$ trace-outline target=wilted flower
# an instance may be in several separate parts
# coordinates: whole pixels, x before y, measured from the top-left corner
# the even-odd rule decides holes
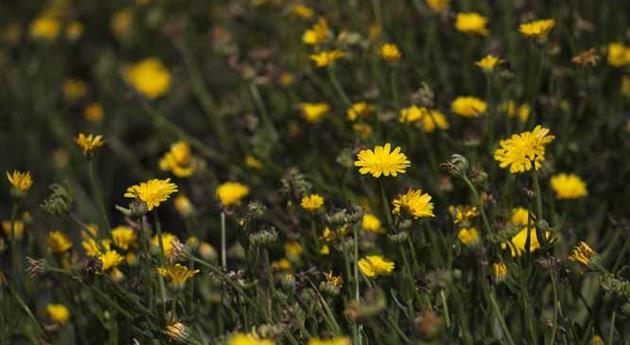
[[[372,256],[367,256],[359,260],[357,264],[360,270],[366,277],[371,278],[375,278],[382,275],[388,275],[394,270],[395,266],[394,262],[390,261],[383,257],[378,255],[370,255]]]
[[[92,153],[93,150],[102,146],[104,142],[102,135],[96,135],[90,134],[86,135],[83,133],[79,133],[78,137],[74,140],[77,144],[82,150],[86,156]]]
[[[151,211],[169,198],[171,194],[177,192],[178,188],[176,184],[170,182],[170,178],[165,179],[154,179],[135,185],[128,187],[124,197],[128,198],[132,198],[143,201],[146,205],[148,211]]]
[[[129,32],[131,28],[133,21],[133,14],[130,8],[123,8],[113,14],[110,20],[110,28],[113,34],[119,39],[125,37]]]
[[[471,34],[486,36],[490,33],[487,28],[487,18],[477,13],[473,12],[467,13],[457,13],[455,25],[456,30],[464,33]]]
[[[321,196],[317,194],[310,194],[312,195],[304,196],[302,199],[300,204],[302,208],[310,212],[313,212],[317,210],[323,206],[324,202],[324,198]]]
[[[392,43],[386,43],[381,46],[380,51],[380,55],[382,59],[388,62],[395,62],[399,61],[401,57],[401,53],[397,45]]]
[[[249,194],[249,189],[246,185],[236,182],[225,182],[217,187],[216,191],[216,195],[219,200],[223,206],[229,206],[239,204],[242,198],[243,198]]]
[[[496,149],[493,156],[501,168],[505,168],[509,167],[510,173],[520,173],[534,169],[538,170],[545,158],[545,146],[556,138],[552,135],[548,135],[549,130],[538,125],[531,131],[527,131],[517,134],[512,135],[509,139],[500,141],[500,148]]]
[[[601,57],[597,54],[595,48],[592,48],[581,52],[577,55],[572,58],[572,63],[583,66],[588,66],[590,65],[592,67],[596,66]]]
[[[431,197],[428,193],[424,193],[419,189],[409,189],[406,193],[398,196],[392,203],[394,207],[392,211],[393,214],[400,214],[401,210],[405,210],[410,215],[415,218],[428,217],[434,217],[433,208],[433,204],[431,201]]]
[[[127,80],[133,87],[137,91],[146,97],[152,99],[156,99],[163,95],[169,90],[171,82],[171,75],[168,70],[158,58],[152,57],[140,61],[128,68],[125,72],[125,76]]]
[[[576,247],[572,250],[569,256],[569,260],[575,262],[581,263],[583,265],[588,266],[592,264],[592,259],[598,255],[586,242],[580,241]]]
[[[487,108],[487,104],[482,100],[478,98],[470,96],[460,96],[455,99],[451,104],[451,111],[456,114],[465,117],[478,117],[482,114],[486,112]]]
[[[542,20],[537,20],[530,22],[521,24],[518,31],[526,37],[531,38],[546,38],[548,34],[555,26],[555,20],[551,19],[546,19]]]
[[[373,150],[369,149],[361,150],[358,154],[354,166],[359,167],[359,172],[362,174],[370,174],[374,177],[378,178],[382,175],[387,176],[396,176],[400,173],[404,173],[411,163],[407,158],[405,154],[401,152],[401,148],[397,147],[391,152],[391,144],[388,143],[383,146],[376,146]]]
[[[574,174],[561,173],[551,177],[550,184],[555,193],[556,199],[575,199],[587,196],[588,192],[586,186],[586,185],[580,177]]]

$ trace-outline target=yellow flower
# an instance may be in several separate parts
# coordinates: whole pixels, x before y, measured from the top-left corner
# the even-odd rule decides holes
[[[610,43],[608,47],[608,51],[607,60],[610,65],[614,67],[622,67],[630,64],[630,46],[626,46],[621,43]]]
[[[130,246],[135,245],[137,240],[137,236],[135,232],[132,228],[125,226],[119,226],[112,229],[111,233],[114,244],[118,247],[124,250],[128,250]]]
[[[329,66],[337,60],[347,55],[342,51],[337,49],[330,51],[322,51],[318,53],[309,55],[310,59],[314,61],[316,67],[320,68]]]
[[[462,205],[455,206],[449,206],[449,213],[453,216],[454,220],[453,219],[454,224],[459,225],[467,225],[471,219],[479,215],[479,211],[476,206]]]
[[[59,20],[51,16],[40,16],[35,19],[30,25],[30,36],[35,39],[39,39],[48,41],[52,41],[56,39],[60,32],[61,28],[61,24]]]
[[[443,12],[444,11],[448,8],[450,1],[451,0],[425,0],[426,3],[429,8],[433,11],[437,13]]]
[[[353,131],[362,139],[366,139],[370,137],[373,132],[373,131],[372,127],[368,124],[364,123],[356,123],[354,124],[353,125]]]
[[[314,12],[310,7],[297,3],[299,4],[294,4],[291,8],[291,13],[296,16],[302,18],[307,19],[312,17],[314,13]]]
[[[335,287],[341,288],[343,285],[343,278],[340,276],[335,276],[332,271],[328,272],[323,272],[323,274],[327,283]]]
[[[303,43],[310,45],[320,45],[326,41],[331,37],[330,32],[328,24],[325,18],[319,18],[318,22],[309,29],[305,31],[302,37]]]
[[[330,111],[330,106],[325,103],[300,103],[299,106],[301,110],[302,115],[308,122],[315,123],[321,121],[326,114]]]
[[[87,93],[87,86],[85,82],[81,80],[69,78],[63,81],[62,88],[64,96],[67,101],[72,102],[76,101],[84,97]]]
[[[552,176],[550,181],[552,189],[555,191],[557,199],[575,199],[583,197],[588,195],[586,185],[580,177],[574,174],[561,173],[556,175]]]
[[[381,226],[381,222],[379,218],[378,217],[374,215],[369,213],[365,213],[362,219],[362,229],[369,232],[378,233],[382,233],[384,232]]]
[[[106,239],[102,240],[100,244],[92,238],[87,238],[89,239],[83,240],[81,244],[87,256],[92,257],[99,257],[105,251],[110,250],[111,245],[111,241]]]
[[[179,239],[173,234],[168,232],[162,233],[162,246],[164,250],[164,255],[169,261],[173,261],[175,252],[174,248],[176,244],[180,243]],[[157,234],[152,237],[151,243],[154,248],[159,250],[160,246],[159,235]]]
[[[592,338],[592,345],[604,345],[604,342],[601,336],[597,335],[594,335]]]
[[[478,244],[479,242],[479,234],[476,228],[472,227],[470,228],[461,228],[458,233],[458,238],[461,243],[466,246],[473,246]]]
[[[9,220],[5,220],[3,221],[2,222],[2,227],[5,234],[8,238],[12,238],[14,233],[16,239],[20,239],[23,235],[25,226],[23,221],[17,220],[13,223]]]
[[[500,111],[504,112],[511,118],[517,117],[521,123],[525,123],[529,116],[530,112],[530,108],[528,104],[523,104],[518,107],[514,101],[510,100],[501,104],[499,107]]]
[[[434,207],[431,201],[431,197],[428,193],[424,193],[424,195],[420,189],[409,189],[406,193],[398,196],[392,203],[394,207],[392,211],[393,214],[401,214],[401,208],[415,218],[428,217],[434,217],[433,209]]]
[[[327,339],[313,338],[309,339],[308,345],[351,345],[351,340],[347,337],[336,337],[331,339]]]
[[[500,141],[500,148],[496,149],[494,153],[494,159],[498,162],[501,168],[505,168],[509,167],[510,173],[520,173],[534,169],[538,170],[545,158],[545,146],[556,138],[552,135],[548,135],[549,130],[538,125],[531,131],[527,131],[517,134],[512,135],[509,139]]]
[[[178,177],[189,177],[195,172],[196,168],[195,160],[192,158],[190,147],[185,141],[179,141],[171,145],[170,150],[160,159],[159,164],[160,169],[164,171],[169,171]]]
[[[302,208],[310,212],[313,212],[317,210],[323,206],[324,202],[324,198],[321,196],[317,194],[310,194],[312,195],[304,196],[302,199],[300,204]]]
[[[177,192],[178,188],[176,184],[170,182],[170,178],[165,179],[154,179],[135,185],[128,187],[124,197],[129,198],[134,198],[142,201],[146,203],[148,212],[159,206],[161,202],[163,202],[167,200],[171,194]]]
[[[131,28],[133,21],[133,16],[132,11],[128,8],[124,8],[114,13],[110,20],[110,28],[112,32],[117,38],[121,38],[127,36]]]
[[[163,95],[169,90],[171,81],[171,74],[158,58],[152,57],[140,61],[128,68],[125,72],[126,79],[133,87],[138,92],[151,99],[155,99]]]
[[[180,214],[183,217],[187,217],[193,214],[195,210],[194,207],[189,199],[183,194],[179,194],[175,197],[174,202],[174,204],[176,209]]]
[[[451,104],[451,111],[454,113],[464,117],[477,117],[486,112],[487,106],[486,102],[478,98],[470,96],[460,96],[455,99]]]
[[[60,304],[48,304],[46,308],[46,312],[48,317],[54,322],[61,325],[65,324],[69,321],[70,317],[70,312],[68,308],[64,305]]]
[[[101,147],[104,143],[102,135],[98,135],[94,136],[93,134],[86,135],[80,132],[78,136],[75,140],[77,144],[83,151],[84,155],[88,155],[90,153],[95,149]]]
[[[506,264],[502,262],[498,262],[493,264],[493,274],[496,281],[502,281],[506,279],[508,274],[508,269]]]
[[[290,270],[291,268],[291,263],[288,259],[284,258],[281,259],[273,262],[272,261],[271,266],[272,268],[277,271],[283,271]]]
[[[568,258],[571,261],[580,263],[587,266],[592,262],[592,260],[597,254],[586,242],[580,241],[576,247],[572,250]]]
[[[436,110],[430,110],[424,107],[420,107],[413,105],[409,107],[401,109],[399,120],[401,122],[413,123],[420,122],[424,132],[429,133],[434,132],[436,128],[447,129],[449,125],[444,115],[440,112]]]
[[[72,248],[73,244],[66,235],[59,231],[54,230],[49,232],[47,239],[47,244],[50,250],[55,254],[61,254],[67,251]]]
[[[327,244],[323,245],[320,249],[320,254],[323,255],[329,255],[330,253],[330,249],[328,245]]]
[[[14,170],[12,173],[6,172],[8,180],[14,189],[22,193],[26,193],[31,188],[33,181],[31,175],[31,173],[27,171],[25,172]]]
[[[72,41],[79,39],[82,35],[83,33],[84,27],[82,23],[77,21],[72,21],[67,25],[66,30],[66,38]]]
[[[401,57],[401,53],[397,45],[392,43],[386,43],[381,46],[380,51],[380,55],[382,59],[388,62],[395,62],[399,61]]]
[[[500,64],[503,63],[503,60],[491,54],[488,54],[474,64],[485,71],[490,71],[494,70],[495,67]]]
[[[180,264],[174,264],[176,265],[165,267],[161,267],[157,268],[158,273],[162,276],[168,279],[170,283],[177,287],[182,287],[187,281],[195,276],[200,270],[192,270],[187,267]]]
[[[456,30],[463,33],[481,35],[486,37],[489,33],[487,26],[487,18],[477,13],[473,12],[467,13],[457,13],[455,25]]]
[[[520,207],[516,208],[515,207],[512,211],[510,222],[515,225],[518,225],[527,226],[528,223],[529,213],[527,209]],[[530,220],[531,223],[534,220]]]
[[[253,169],[259,170],[263,168],[263,163],[258,159],[251,155],[247,155],[245,158],[245,165]]]
[[[370,256],[366,256],[358,261],[358,266],[360,270],[365,276],[369,278],[373,278],[377,277],[381,275],[388,275],[394,270],[395,266],[394,262],[390,261],[383,257],[378,255],[374,255]]]
[[[374,110],[372,106],[365,102],[358,102],[351,105],[347,112],[347,119],[351,121],[355,121],[359,118],[364,118],[370,115]]]
[[[381,37],[382,33],[382,26],[377,23],[370,23],[368,27],[368,37],[371,41],[375,41],[379,39]]]
[[[229,206],[239,204],[242,198],[243,198],[249,194],[249,189],[246,185],[236,182],[227,182],[218,186],[216,190],[216,196],[224,206]]]
[[[527,228],[523,226],[522,230],[512,237],[509,241],[502,243],[502,248],[509,247],[512,256],[515,257],[521,256],[522,254],[526,253]],[[537,235],[536,230],[531,226],[529,230],[530,236],[530,252],[533,252],[540,248],[540,244]],[[550,237],[551,233],[547,231],[544,236],[548,239]]]
[[[189,343],[190,337],[190,331],[187,326],[180,322],[173,321],[166,326],[163,332],[166,336],[176,343]]]
[[[88,104],[84,109],[83,114],[84,117],[88,122],[97,123],[101,122],[104,116],[104,111],[102,105],[98,102]]]
[[[551,19],[544,19],[542,20],[536,20],[531,22],[520,24],[519,29],[520,33],[526,37],[533,38],[546,38],[548,34],[555,26],[555,20]]]
[[[399,121],[402,123],[414,123],[419,121],[428,110],[423,107],[419,107],[415,105],[411,105],[410,107],[404,108],[400,110],[399,117]]]
[[[267,339],[261,339],[253,334],[240,333],[236,333],[230,337],[228,341],[228,345],[275,345],[274,341]]]
[[[285,251],[285,255],[288,257],[298,257],[302,254],[303,250],[302,246],[299,242],[295,241],[291,241],[286,243],[284,247]]]
[[[114,250],[107,250],[106,252],[101,255],[99,257],[102,263],[102,271],[105,272],[115,267],[116,267],[125,260],[119,253]]]
[[[378,178],[382,175],[387,176],[397,176],[400,172],[402,175],[411,164],[404,153],[401,152],[401,148],[397,147],[391,152],[391,143],[387,143],[383,146],[376,146],[374,150],[368,149],[361,150],[358,154],[354,166],[359,167],[360,174],[370,174],[374,177]]]

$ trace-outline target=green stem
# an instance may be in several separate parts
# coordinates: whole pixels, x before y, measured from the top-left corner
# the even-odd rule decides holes
[[[355,292],[355,298],[357,305],[360,301],[360,290],[359,269],[358,265],[359,255],[359,234],[358,236],[359,228],[359,224],[355,224],[353,227],[354,245],[354,270]],[[356,336],[354,340],[355,344],[360,345],[362,344],[362,325],[355,321],[354,326],[356,332]]]
[[[613,340],[614,340],[615,323],[616,317],[616,313],[613,309],[609,329],[608,339],[606,344],[614,344]]]
[[[346,107],[350,107],[352,104],[349,98],[339,83],[334,72],[333,67],[329,67],[328,72],[329,78],[333,87],[342,99]]]
[[[506,324],[502,313],[496,300],[496,298],[493,291],[490,291],[488,295],[489,295],[489,298],[491,306],[493,310],[497,317],[498,317],[500,326],[507,340],[510,345],[515,345],[514,340],[513,340],[510,332],[509,329]]]
[[[555,344],[556,335],[557,331],[558,313],[558,309],[559,305],[558,297],[557,284],[555,276],[555,272],[551,272],[551,278],[553,294],[553,301],[554,305],[553,310],[553,322],[551,335],[549,344],[550,343],[551,345]]]
[[[111,233],[111,227],[110,223],[108,219],[103,195],[94,170],[94,165],[92,156],[87,158],[88,171],[90,182],[102,219],[102,225],[104,233]]]
[[[223,211],[222,210],[220,218],[221,226],[221,265],[224,269],[227,268],[226,244],[226,225],[225,212]]]
[[[462,178],[467,185],[471,191],[474,197],[481,214],[484,226],[486,236],[493,232],[492,231],[484,208],[479,195],[475,187],[468,177],[465,173],[462,177]]]

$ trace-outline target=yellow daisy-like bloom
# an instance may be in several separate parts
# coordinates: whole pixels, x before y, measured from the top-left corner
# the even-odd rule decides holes
[[[330,247],[326,244],[320,248],[319,254],[320,253],[322,255],[329,255],[330,253]]]
[[[520,207],[516,208],[515,207],[512,211],[510,222],[515,225],[520,225],[527,226],[528,223],[529,213],[527,209]],[[533,219],[529,221],[533,222]]]
[[[240,203],[241,199],[249,194],[249,189],[246,185],[236,182],[225,182],[217,187],[216,192],[217,197],[220,201],[222,205],[227,206],[235,205]]]
[[[364,118],[372,114],[374,110],[372,106],[365,102],[356,102],[350,106],[346,113],[347,113],[347,119],[351,121],[355,121],[359,118]]]
[[[179,194],[175,197],[174,202],[174,204],[176,209],[182,217],[187,217],[193,214],[195,210],[193,205],[189,199],[183,194]]]
[[[503,60],[491,54],[488,54],[478,61],[475,62],[475,65],[485,71],[490,71],[494,70],[495,67],[504,62],[503,61]]]
[[[467,13],[458,13],[456,17],[455,27],[457,31],[459,31],[463,33],[487,36],[489,33],[487,26],[488,21],[486,17],[474,12],[469,12]]]
[[[102,135],[96,135],[96,136],[92,134],[86,135],[80,132],[78,136],[75,140],[77,144],[82,150],[85,156],[87,155],[97,148],[101,147],[104,143]]]
[[[263,168],[263,162],[251,155],[247,155],[245,158],[245,165],[253,169],[259,170]]]
[[[17,220],[13,223],[9,220],[5,220],[3,221],[2,222],[2,228],[5,234],[8,238],[12,238],[14,233],[16,239],[20,239],[23,235],[25,226],[23,221]]]
[[[324,198],[321,196],[317,194],[310,194],[312,195],[304,196],[302,199],[300,204],[302,208],[310,212],[313,212],[319,209],[323,206],[324,202]]]
[[[52,253],[57,254],[61,254],[71,249],[73,245],[69,238],[66,235],[59,231],[54,230],[49,232],[47,239],[47,244]]]
[[[541,20],[537,20],[530,22],[521,24],[518,31],[526,37],[531,38],[546,38],[551,30],[555,27],[555,20],[551,19],[545,19]]]
[[[309,55],[310,59],[315,63],[316,67],[320,68],[329,66],[337,60],[347,55],[342,51],[337,49],[330,51],[322,51],[318,53]]]
[[[69,320],[71,314],[69,310],[65,305],[59,304],[48,304],[46,307],[46,313],[49,318],[54,322],[58,324],[62,325],[66,324]]]
[[[592,258],[596,256],[597,254],[586,242],[580,241],[576,247],[572,250],[568,258],[571,261],[580,263],[587,266],[592,262]]]
[[[74,102],[84,97],[87,93],[87,86],[85,82],[81,80],[69,78],[63,81],[62,88],[63,93],[66,100],[70,102]]]
[[[550,181],[552,189],[555,191],[557,199],[575,199],[587,196],[588,194],[586,185],[580,177],[574,174],[561,173],[551,177]]]
[[[516,103],[511,100],[501,104],[499,107],[499,110],[506,113],[508,117],[513,118],[517,117],[521,123],[525,123],[529,117],[530,112],[530,108],[528,104],[523,104],[517,107]]]
[[[334,337],[336,338],[329,339],[313,338],[309,339],[308,345],[351,345],[351,340],[347,337]]]
[[[187,281],[195,276],[200,271],[190,269],[186,266],[179,264],[174,264],[176,265],[165,267],[161,267],[157,268],[157,272],[162,276],[166,278],[174,285],[180,287],[184,285]]]
[[[106,272],[115,267],[116,267],[126,259],[114,250],[108,250],[99,257],[102,263],[102,272]]]
[[[473,246],[478,244],[479,242],[479,234],[477,229],[473,227],[469,228],[464,228],[460,229],[457,236],[459,240],[463,245],[468,246]]]
[[[425,107],[420,107],[413,105],[409,107],[401,109],[399,119],[400,122],[413,123],[421,123],[422,130],[427,133],[431,133],[435,131],[436,128],[447,129],[449,125],[444,114],[436,110],[430,110]]]
[[[512,237],[509,241],[502,243],[502,248],[509,247],[512,256],[516,257],[520,256],[526,252],[527,228],[523,227],[521,231]],[[537,237],[536,231],[532,226],[529,231],[530,233],[530,251],[533,252],[540,248],[540,243]],[[550,237],[551,233],[547,231],[544,236],[548,239]]]
[[[434,205],[431,201],[431,197],[428,193],[424,193],[424,195],[420,189],[409,189],[406,193],[398,196],[392,203],[394,207],[392,211],[393,214],[400,214],[402,209],[409,213],[415,219],[423,217],[433,217],[435,216],[433,212]]]
[[[154,179],[135,185],[128,187],[124,197],[129,198],[134,198],[142,201],[146,203],[148,211],[152,210],[168,199],[170,195],[178,191],[178,188],[176,184],[170,182],[170,178],[165,179]]]
[[[330,106],[325,103],[300,103],[299,106],[301,110],[302,115],[308,122],[315,123],[321,121],[324,117],[330,110]]]
[[[517,134],[512,135],[509,139],[500,141],[500,148],[496,149],[494,153],[494,159],[498,162],[501,168],[509,168],[510,173],[520,173],[534,169],[538,170],[545,158],[545,145],[556,139],[553,135],[549,135],[549,130],[538,125],[531,131],[527,131]]]
[[[294,4],[291,8],[291,13],[296,16],[305,19],[311,18],[313,16],[314,12],[310,7],[297,3],[299,4]]]
[[[376,146],[373,150],[369,149],[361,150],[358,154],[354,166],[359,167],[360,174],[370,174],[374,177],[378,178],[382,175],[387,176],[396,176],[400,173],[405,173],[407,168],[411,165],[405,154],[401,152],[401,148],[397,147],[391,152],[391,143],[387,143],[383,146]]]
[[[383,257],[378,255],[373,255],[371,256],[367,256],[363,258],[358,261],[358,266],[360,270],[366,277],[370,278],[374,278],[383,275],[388,275],[394,270],[395,266],[394,262],[390,261]]]
[[[100,244],[92,238],[87,239],[82,241],[81,244],[87,256],[92,257],[98,257],[106,251],[109,251],[111,247],[111,241],[107,239],[101,240]]]
[[[449,213],[453,216],[454,220],[453,219],[454,224],[459,225],[467,224],[471,219],[476,217],[479,215],[479,211],[476,206],[462,205],[458,205],[456,206],[449,206]]]
[[[622,67],[630,64],[630,46],[625,46],[623,43],[609,43],[608,49],[607,60],[610,65],[614,67]]]
[[[261,339],[253,334],[237,333],[230,337],[228,341],[228,345],[275,345],[274,341],[267,339]]]
[[[450,0],[425,0],[426,4],[433,12],[440,13],[446,10],[450,4]]]
[[[502,281],[506,279],[508,275],[508,268],[506,264],[502,262],[498,262],[493,264],[493,275],[496,281]]]
[[[291,241],[286,243],[284,247],[285,251],[285,255],[288,257],[298,257],[302,254],[303,250],[303,247],[299,242],[295,241]]]
[[[86,121],[93,123],[97,123],[101,122],[104,116],[104,111],[102,105],[98,102],[94,102],[89,104],[85,107],[83,111],[83,115]]]
[[[133,14],[130,8],[124,8],[114,13],[110,20],[110,29],[114,35],[119,39],[124,37],[128,35],[132,26],[133,20]]]
[[[159,164],[160,169],[164,171],[169,171],[178,177],[189,177],[195,172],[196,168],[195,161],[192,156],[190,147],[185,141],[179,141],[171,145],[170,150],[160,159]]]
[[[29,32],[30,30],[30,36],[35,39],[39,39],[47,41],[53,41],[58,37],[61,30],[61,24],[59,20],[51,16],[40,16],[33,21],[30,25]]]
[[[135,245],[137,239],[137,235],[135,231],[131,228],[126,226],[119,226],[112,229],[111,233],[113,240],[114,244],[118,247],[124,250],[128,250],[130,246]]]
[[[329,28],[328,23],[325,18],[319,18],[318,22],[314,24],[311,28],[305,31],[302,38],[303,43],[310,45],[319,45],[327,41],[331,36]]]
[[[456,98],[451,104],[451,111],[456,114],[465,117],[478,117],[482,114],[486,112],[487,108],[486,102],[478,98],[470,96],[462,96]]]
[[[380,51],[381,52],[379,52],[382,59],[388,62],[396,62],[400,60],[401,58],[401,53],[397,45],[392,43],[386,43],[381,46]]]
[[[361,226],[362,224],[362,229],[368,232],[378,233],[382,233],[384,232],[382,228],[380,219],[376,216],[374,215],[369,213],[365,213],[362,219]]]
[[[25,172],[15,170],[12,172],[7,172],[7,178],[10,183],[14,189],[22,193],[26,193],[31,188],[33,181],[31,175],[31,173],[27,171]]]
[[[152,57],[140,61],[128,68],[125,72],[125,77],[134,89],[146,97],[152,99],[156,99],[163,95],[169,90],[171,82],[171,75],[168,70],[158,58]]]
[[[420,121],[423,116],[428,110],[424,107],[419,107],[415,105],[411,105],[410,107],[404,108],[400,110],[399,117],[399,122],[404,123],[414,123]]]
[[[173,234],[168,232],[162,233],[162,246],[164,250],[164,255],[169,261],[173,261],[174,249],[174,244],[180,243],[179,239]],[[157,234],[152,237],[151,243],[154,248],[159,249],[160,247],[159,235]]]

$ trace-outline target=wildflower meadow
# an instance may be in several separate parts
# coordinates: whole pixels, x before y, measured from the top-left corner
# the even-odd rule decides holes
[[[25,0],[0,3],[0,344],[217,345],[630,345],[630,2],[618,0],[344,0],[107,0]]]

